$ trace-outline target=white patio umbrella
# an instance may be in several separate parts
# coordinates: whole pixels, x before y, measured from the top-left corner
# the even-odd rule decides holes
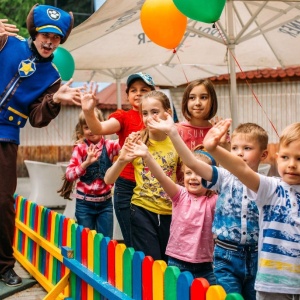
[[[74,57],[76,66],[74,79],[78,81],[85,81],[124,82],[129,74],[140,71],[145,71],[152,75],[157,85],[166,86],[177,86],[199,78],[205,78],[222,74],[230,73],[231,97],[231,116],[233,120],[233,126],[238,123],[236,85],[235,74],[240,68],[244,71],[269,67],[285,67],[300,64],[300,0],[294,1],[247,1],[227,0],[226,4],[219,21],[216,22],[216,27],[189,19],[186,33],[177,49],[177,53],[157,45],[149,40],[144,33],[140,23],[140,11],[144,1],[132,0],[107,0],[105,4],[86,21],[74,29],[64,46]],[[121,96],[117,104],[120,108]]]

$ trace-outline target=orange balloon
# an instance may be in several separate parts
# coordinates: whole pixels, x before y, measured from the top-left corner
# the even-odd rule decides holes
[[[143,5],[141,11],[140,18],[142,27],[145,33],[151,41],[159,45],[168,49],[175,49],[179,44],[185,32],[187,25],[187,17],[180,12],[176,7],[173,0],[146,0]]]

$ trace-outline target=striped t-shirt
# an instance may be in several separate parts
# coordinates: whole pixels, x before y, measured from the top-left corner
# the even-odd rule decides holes
[[[275,293],[294,294],[300,294],[300,185],[295,185],[291,186],[284,182],[280,178],[270,177],[260,175],[260,184],[256,201],[259,211],[259,223],[260,227],[259,240],[259,257],[258,270],[256,278],[255,289],[259,291]]]

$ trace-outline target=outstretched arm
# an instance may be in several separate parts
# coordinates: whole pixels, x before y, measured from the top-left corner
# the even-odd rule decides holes
[[[144,161],[149,168],[152,174],[160,183],[165,192],[172,198],[176,195],[179,189],[179,187],[171,178],[166,175],[161,167],[149,152],[147,147],[143,142],[139,141],[137,143],[133,145],[132,152],[134,155],[142,157]]]
[[[221,121],[211,128],[206,135],[204,139],[203,144],[206,150],[213,155],[214,158],[225,168],[234,175],[239,178],[242,183],[255,192],[257,192],[259,187],[259,181],[260,183],[259,175],[255,172],[239,157],[226,150],[218,145],[220,140],[227,132],[231,124],[231,119],[226,119]]]
[[[171,116],[167,113],[167,120],[162,120],[156,116],[148,119],[148,126],[162,131],[166,133],[170,138],[178,154],[181,158],[184,164],[195,172],[204,179],[208,181],[212,181],[212,167],[206,163],[202,161],[197,159],[192,152],[186,145],[180,136],[175,125]]]
[[[97,86],[93,82],[88,86],[90,87],[85,87],[85,93],[90,93],[88,94],[92,96],[90,97],[81,97],[81,104],[84,115],[88,126],[93,133],[94,134],[100,135],[104,135],[113,134],[119,132],[121,128],[119,121],[114,118],[101,122],[100,121],[96,116],[94,112],[94,109],[97,105],[99,100],[96,98]]]

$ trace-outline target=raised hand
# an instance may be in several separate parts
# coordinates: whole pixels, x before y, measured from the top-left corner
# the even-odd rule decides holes
[[[129,134],[128,137],[128,141],[133,142],[131,143],[135,143],[140,140],[141,140],[141,137],[140,132],[133,132]]]
[[[164,120],[155,115],[153,117],[149,117],[147,121],[147,125],[151,128],[159,130],[164,132],[167,134],[170,132],[173,127],[175,127],[175,123],[174,123],[173,119],[170,114],[166,113],[165,114],[166,119]]]
[[[81,102],[82,110],[85,111],[93,112],[95,107],[96,107],[99,102],[99,100],[96,96],[98,85],[93,82],[91,82],[88,87],[85,84],[84,88],[81,93]]]
[[[96,146],[95,144],[91,144],[91,146],[90,144],[87,150],[87,157],[85,161],[88,165],[90,165],[96,161],[99,157],[99,150]]]
[[[218,145],[225,135],[227,135],[228,130],[231,124],[232,119],[226,119],[220,121],[209,130],[204,139],[203,142],[204,147],[209,151],[213,151]]]
[[[147,156],[148,152],[148,147],[140,140],[139,140],[135,142],[137,143],[130,143],[131,147],[131,155],[135,156],[136,157],[143,157],[143,158]]]
[[[133,148],[135,144],[131,142],[129,137],[127,137],[123,146],[119,153],[119,155],[118,160],[124,163],[124,162],[128,162],[127,163],[132,161],[138,156],[134,154]]]
[[[54,102],[59,103],[63,102],[62,101],[66,103],[72,103],[78,106],[82,105],[81,104],[81,91],[79,91],[85,87],[81,87],[73,88],[69,86],[73,83],[73,79],[70,79],[68,82],[61,86],[57,92],[53,95],[53,98]]]
[[[3,36],[16,36],[19,30],[16,26],[16,25],[11,24],[7,23],[5,23],[9,21],[6,19],[0,19],[0,37]]]

